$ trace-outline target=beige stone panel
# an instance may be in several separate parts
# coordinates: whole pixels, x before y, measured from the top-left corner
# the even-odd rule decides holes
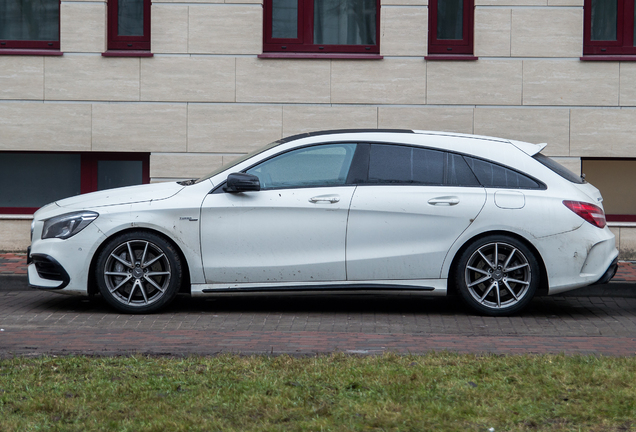
[[[224,54],[258,54],[262,53],[263,33],[262,28],[263,22],[262,7],[258,5],[222,5],[193,5],[189,7],[189,53]]]
[[[523,105],[580,105],[613,106],[618,105],[619,82],[619,62],[582,62],[577,59],[573,61],[567,60],[524,60],[523,65]]]
[[[152,153],[150,156],[150,177],[157,178],[198,178],[203,176],[222,166],[222,156],[218,155],[195,153]]]
[[[475,6],[546,6],[548,0],[475,0]]]
[[[620,227],[620,245],[619,249],[620,259],[627,260],[636,260],[636,228],[632,227]]]
[[[388,128],[442,131],[473,134],[473,108],[457,107],[387,107],[383,106],[379,107],[378,122],[378,128],[384,129]]]
[[[144,103],[134,104],[116,103],[118,104],[93,104],[92,151],[109,151],[186,152],[186,136],[187,108],[186,104],[148,104]]]
[[[575,157],[550,157],[555,161],[566,168],[571,171],[578,176],[582,175],[581,174],[581,158]],[[541,152],[545,154],[545,151]]]
[[[601,157],[634,157],[636,150],[636,110],[632,109],[571,109],[571,117],[570,154],[574,156]]]
[[[584,0],[548,0],[548,5],[551,6],[581,6],[581,8],[584,4]]]
[[[235,59],[228,57],[199,57],[181,56],[175,57],[155,56],[151,58],[145,58],[141,60],[141,99],[145,101],[224,102],[233,102],[235,98]]]
[[[284,59],[280,60],[239,57],[236,60],[236,102],[272,102],[305,103],[330,103],[330,80],[331,60],[294,60]]]
[[[29,103],[0,103],[0,150],[58,151],[89,151],[91,144],[91,106],[87,104]]]
[[[0,99],[29,99],[42,100],[44,96],[44,62],[43,57],[31,56],[3,56],[0,62],[0,95]]]
[[[636,63],[626,62],[620,62],[620,106],[636,106]]]
[[[378,126],[378,116],[376,107],[368,106],[316,106],[288,105],[283,108],[283,135],[284,137],[306,132],[321,130],[329,130],[353,128],[360,129],[376,129]]]
[[[511,56],[516,57],[580,57],[582,54],[583,10],[579,8],[521,8],[512,10],[511,49]]]
[[[543,152],[547,155],[569,156],[569,109],[509,108],[475,108],[474,126],[475,134],[499,137],[534,143],[549,143]]]
[[[420,5],[424,6],[428,5],[428,0],[381,0],[381,6],[393,6],[398,5],[413,6]],[[384,11],[381,12],[384,13]]]
[[[233,155],[224,155],[222,156],[223,166],[225,166],[236,160],[236,159],[240,158],[244,156],[244,154],[237,154]]]
[[[282,137],[282,106],[220,104],[222,105],[190,104],[188,110],[188,152],[245,153],[255,150]]]
[[[474,55],[479,56],[506,57],[510,57],[511,9],[506,8],[502,9],[498,8],[486,8],[480,7],[475,9],[474,28]]]
[[[428,7],[391,7],[389,6],[382,9],[381,26],[381,41],[380,46],[382,55],[391,56],[425,56],[427,52]]]
[[[105,3],[62,2],[60,12],[60,47],[62,52],[104,52],[106,48],[106,14],[107,8]]]
[[[31,220],[2,219],[0,222],[0,251],[15,252],[25,252],[30,244],[30,230]]]
[[[154,53],[188,53],[188,33],[189,7],[186,5],[165,4],[153,2],[151,12],[152,19],[151,34],[151,51]]]
[[[391,104],[426,104],[426,82],[427,64],[420,58],[391,58],[382,60],[336,60],[332,62],[331,81],[331,103]]]
[[[432,104],[439,104],[520,105],[522,95],[522,60],[479,60],[477,61],[434,61],[428,62],[427,103]]]
[[[115,101],[134,101],[139,100],[139,74],[140,62],[139,58],[121,58],[103,57],[99,55],[65,55],[65,56],[45,58],[45,99],[50,100],[92,100]]]

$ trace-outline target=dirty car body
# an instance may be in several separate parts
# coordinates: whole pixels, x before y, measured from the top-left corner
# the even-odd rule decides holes
[[[28,272],[31,286],[57,292],[87,295],[98,291],[117,310],[133,313],[155,312],[169,303],[179,291],[195,296],[284,292],[364,292],[417,293],[436,296],[454,292],[476,312],[489,315],[506,315],[521,311],[538,291],[553,294],[609,280],[616,270],[617,253],[613,235],[606,225],[599,190],[539,153],[546,145],[460,134],[420,131],[345,130],[310,133],[283,139],[197,180],[113,189],[65,199],[45,206],[34,214]]]

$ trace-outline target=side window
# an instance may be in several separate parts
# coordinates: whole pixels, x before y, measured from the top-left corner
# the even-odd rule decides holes
[[[372,144],[370,149],[368,183],[377,184],[409,184],[432,185],[469,186],[481,186],[464,160],[461,156],[441,151],[414,147],[394,145]]]
[[[0,0],[0,49],[48,49],[59,50],[60,46],[59,30],[60,12],[60,0],[41,0],[37,1],[27,0]]]
[[[428,53],[449,55],[458,54],[473,54],[474,0],[429,0],[429,42]]]
[[[108,5],[108,50],[137,50],[150,51],[150,18],[151,0],[109,0]]]
[[[508,168],[485,161],[469,157],[464,158],[480,182],[484,187],[507,188],[540,189],[541,185],[531,178]]]
[[[269,189],[311,187],[339,185],[345,184],[357,144],[329,144],[297,149],[272,158],[246,171],[249,174],[255,175],[260,179],[261,189]]]

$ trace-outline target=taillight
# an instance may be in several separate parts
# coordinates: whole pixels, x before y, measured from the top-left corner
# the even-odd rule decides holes
[[[574,201],[570,201],[564,200],[563,204],[575,213],[581,217],[588,222],[600,228],[604,228],[606,225],[606,220],[605,215],[602,209],[595,205],[589,203]]]

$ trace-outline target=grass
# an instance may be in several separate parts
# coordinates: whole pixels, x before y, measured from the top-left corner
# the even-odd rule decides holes
[[[224,355],[216,357],[163,358],[157,357],[57,357],[0,359],[0,431],[247,431],[377,431],[480,430],[614,431],[636,430],[636,358],[614,358],[587,356],[482,356],[439,353],[420,356],[400,356],[392,354],[364,357],[339,354],[306,358]]]

